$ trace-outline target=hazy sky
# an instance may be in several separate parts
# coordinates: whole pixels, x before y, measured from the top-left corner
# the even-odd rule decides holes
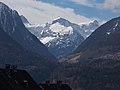
[[[42,24],[52,20],[58,17],[62,17],[67,19],[71,21],[71,22],[80,23],[87,22],[91,20],[96,19],[102,21],[106,21],[112,19],[112,18],[120,16],[120,1],[118,0],[0,0],[0,2],[2,2],[6,4],[11,8],[16,10],[21,14],[28,18],[28,19],[31,23]]]

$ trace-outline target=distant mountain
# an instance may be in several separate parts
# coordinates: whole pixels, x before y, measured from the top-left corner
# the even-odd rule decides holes
[[[82,42],[83,40],[84,42],[84,38],[87,38],[99,25],[99,24],[96,20],[88,24],[84,24],[80,25],[73,23],[72,23],[69,21],[63,18],[58,18],[54,20],[50,23],[47,23],[40,26],[41,25],[32,25],[28,23],[29,24],[25,23],[24,23],[27,28],[28,28],[30,32],[34,34],[36,36],[37,36],[40,41],[48,47],[52,54],[56,56],[58,58],[65,56],[69,54],[75,50],[77,46],[78,47]]]
[[[46,50],[48,49],[41,43],[40,43],[38,39],[27,30],[21,22],[22,22],[18,15],[16,11],[14,11],[9,8],[5,4],[1,3],[0,4],[0,67],[2,67],[6,64],[18,65],[18,68],[26,69],[33,77],[36,81],[40,83],[42,81],[43,81],[48,78],[51,72],[56,68],[57,64],[55,61],[50,58],[48,54],[49,54]],[[40,45],[38,48],[40,52],[41,53],[37,53],[31,48],[30,49],[25,47],[26,46],[31,47],[29,46],[34,47],[34,44],[34,43]],[[31,44],[32,42],[33,44]]]
[[[17,11],[11,9],[7,6],[1,2],[0,3],[0,25],[3,29],[12,39],[16,41],[25,48],[41,55],[43,55],[53,59],[55,59],[54,57],[42,43],[32,34],[26,29],[18,13],[17,12]]]
[[[75,51],[72,55],[68,56],[62,60],[61,61],[61,66],[57,68],[52,76],[52,78],[55,78],[60,79],[69,84],[75,90],[119,90],[120,88],[120,69],[119,71],[120,65],[120,16],[109,21],[101,26],[97,29],[80,45]]]
[[[106,23],[100,27],[94,32],[93,32],[91,36],[86,39],[75,51],[75,53],[81,53],[81,58],[96,58],[102,56],[100,55],[113,54],[120,51],[120,29],[119,31],[120,27],[120,17],[113,19]]]
[[[91,35],[91,33],[95,31],[100,25],[98,21],[96,20],[93,21],[86,23],[81,24],[83,23],[79,24],[80,26],[80,30],[79,31],[81,34],[85,39]]]

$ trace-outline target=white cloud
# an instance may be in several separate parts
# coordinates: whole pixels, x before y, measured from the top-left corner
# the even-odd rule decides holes
[[[89,7],[93,7],[99,9],[105,10],[109,10],[113,12],[114,13],[120,13],[120,0],[103,0],[103,3],[99,3],[95,2],[98,0],[68,0],[71,1],[77,4]]]
[[[34,0],[0,0],[0,2],[2,2],[6,4],[11,8],[16,10],[21,14],[28,18],[28,20],[32,23],[37,23],[42,24],[52,20],[60,16],[61,17],[65,18],[73,22],[78,23],[90,21],[90,19],[86,17],[75,13],[73,9],[69,8],[64,8],[56,6],[51,4],[45,3],[40,1],[38,2]]]
[[[68,0],[71,1],[77,4],[90,7],[94,7],[96,5],[95,0]]]
[[[101,9],[110,10],[115,13],[120,13],[120,0],[106,0],[102,3],[97,5],[98,8]]]

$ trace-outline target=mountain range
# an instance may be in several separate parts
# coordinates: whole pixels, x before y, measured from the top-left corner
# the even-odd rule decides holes
[[[120,64],[120,23],[120,16],[109,21],[98,28],[76,49],[73,53],[62,60],[61,61],[61,65],[54,73],[54,78],[61,79],[65,82],[70,84],[73,89],[74,90],[112,90],[116,90],[120,89],[120,76],[120,70],[119,72]]]
[[[16,65],[20,68],[25,69],[33,76],[35,80],[39,82],[43,80],[49,76],[51,71],[53,70],[57,63],[55,61],[56,58],[48,51],[47,47],[42,44],[37,38],[26,29],[17,11],[11,9],[6,5],[4,3],[0,2],[0,66],[4,66],[5,64],[9,64]],[[37,74],[36,76],[36,72],[38,72]],[[40,78],[41,77],[43,78]]]
[[[42,25],[34,25],[29,23],[27,19],[23,16],[21,16],[21,18],[27,29],[38,38],[41,42],[47,46],[50,52],[58,58],[60,58],[70,54],[71,53],[88,37],[98,26],[99,28],[99,24],[97,20],[92,21],[87,24],[78,24],[72,23],[69,21],[65,19],[60,17],[52,21]]]
[[[97,20],[93,21],[88,24],[76,24],[69,21],[63,18],[58,18],[52,21],[42,25],[35,25],[30,23],[24,16],[20,16],[17,11],[11,9],[6,5],[0,2],[0,67],[3,67],[3,65],[8,64],[16,65],[20,68],[25,69],[30,73],[37,82],[42,82],[48,79],[53,81],[57,80],[61,80],[65,83],[69,84],[73,90],[119,90],[120,88],[120,32],[120,17],[115,18],[111,20],[100,26]],[[54,55],[61,59],[57,61]]]

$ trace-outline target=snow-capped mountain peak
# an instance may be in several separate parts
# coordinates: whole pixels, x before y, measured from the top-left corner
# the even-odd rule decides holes
[[[54,19],[55,20],[51,23],[53,24],[58,23],[67,27],[71,25],[71,22],[63,18],[59,17],[60,18]]]
[[[59,17],[60,18],[55,19],[50,23],[46,22],[48,23],[41,25],[26,25],[26,26],[29,30],[32,33],[37,36],[40,41],[47,46],[52,53],[57,57],[59,58],[65,56],[69,54],[76,49],[77,46],[81,44],[83,40],[87,37],[99,26],[97,21],[96,20],[87,24],[78,25],[78,24],[70,22],[69,20]]]

